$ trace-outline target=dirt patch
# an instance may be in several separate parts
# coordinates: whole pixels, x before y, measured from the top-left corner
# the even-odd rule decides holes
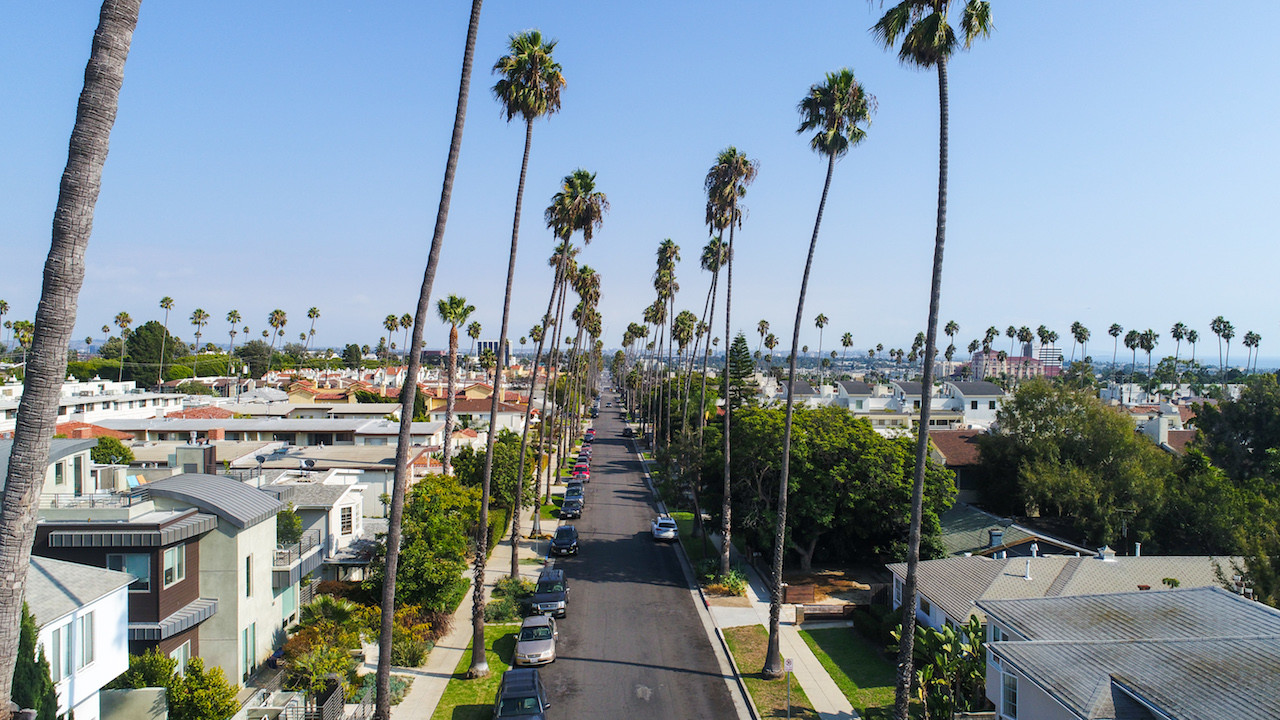
[[[868,582],[878,581],[875,577],[868,577],[868,573],[863,569],[851,568],[828,568],[824,569],[815,569],[808,573],[787,573],[785,577],[787,583],[794,585],[811,584],[815,586],[814,598],[816,603],[842,603],[855,601],[859,595],[870,589]]]
[[[751,603],[749,599],[741,596],[715,595],[707,593],[705,596],[709,604],[713,606],[728,607],[750,607]]]

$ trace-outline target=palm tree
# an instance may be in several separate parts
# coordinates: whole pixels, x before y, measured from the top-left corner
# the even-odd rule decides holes
[[[115,316],[114,323],[120,328],[122,343],[118,382],[122,381],[124,361],[127,350],[127,344],[129,333],[129,329],[133,321],[130,315],[126,312],[122,311]]]
[[[843,348],[842,361],[842,365],[847,362],[847,357],[848,349],[853,346],[853,340],[851,332],[845,332],[841,338],[841,343]]]
[[[1191,347],[1192,351],[1190,361],[1191,365],[1194,366],[1195,348],[1199,338],[1198,331],[1194,329],[1187,329],[1185,337]]]
[[[1017,329],[1014,325],[1010,325],[1005,329],[1005,334],[1010,340],[1011,344],[1009,353],[1012,354],[1014,346],[1014,341],[1017,335]]]
[[[763,340],[768,333],[770,328],[770,323],[766,320],[762,319],[757,324],[757,331],[761,338],[760,343],[758,346],[758,351],[763,345]]]
[[[780,651],[779,619],[782,601],[782,584],[794,398],[793,390],[797,367],[795,350],[800,343],[800,331],[807,288],[823,213],[836,161],[865,138],[865,125],[869,123],[875,101],[855,78],[852,70],[843,68],[827,75],[825,82],[813,85],[798,107],[801,118],[798,133],[815,131],[810,140],[810,148],[827,159],[826,175],[810,242],[797,304],[788,371],[787,396],[772,565],[769,638],[763,673],[766,678],[779,678],[785,673]],[[817,321],[820,331],[827,318],[819,314]]]
[[[391,648],[395,603],[395,583],[402,533],[402,521],[405,492],[409,478],[409,457],[411,446],[413,414],[417,384],[409,381],[402,389],[400,424],[396,454],[396,470],[390,502],[379,640],[379,660],[376,682],[376,717],[385,720],[390,717],[390,686]],[[465,121],[473,58],[483,0],[472,0],[455,116],[432,240],[416,309],[406,377],[416,379],[421,365],[422,338],[429,310],[429,303],[445,232]],[[471,668],[478,675],[488,674],[482,653],[480,667]]]
[[[281,309],[277,308],[270,313],[267,320],[268,325],[275,330],[275,334],[271,334],[271,342],[268,369],[268,373],[271,368],[271,363],[274,358],[274,349],[276,338],[283,336],[284,328],[287,324],[287,313]],[[264,329],[264,337],[268,334]]]
[[[1177,369],[1180,350],[1180,343],[1186,337],[1187,329],[1184,323],[1178,322],[1171,327],[1170,332],[1171,337],[1176,341],[1175,347],[1174,366],[1174,378],[1175,390],[1178,383],[1178,374]]]
[[[1221,330],[1220,335],[1225,344],[1226,353],[1224,361],[1223,372],[1224,384],[1226,380],[1226,368],[1229,364],[1230,343],[1235,335],[1235,330],[1233,324],[1224,320]]]
[[[1154,330],[1149,329],[1139,335],[1138,345],[1147,354],[1148,360],[1148,364],[1147,383],[1149,389],[1153,383],[1151,354],[1157,343],[1159,336]]]
[[[0,595],[0,708],[8,713],[19,638],[25,581],[34,537],[38,499],[49,464],[49,447],[56,428],[58,401],[66,376],[67,348],[75,324],[78,296],[83,280],[85,255],[123,78],[123,73],[141,0],[104,0],[87,67],[55,210],[50,251],[45,265],[44,282],[34,321],[30,356],[24,367],[25,388],[18,410],[0,510]]]
[[[445,299],[438,300],[437,311],[439,319],[450,327],[447,366],[447,385],[445,423],[443,441],[444,445],[442,473],[447,476],[450,472],[452,450],[451,443],[456,391],[458,334],[458,327],[465,324],[475,310],[474,306],[468,304],[465,298],[451,294]],[[387,318],[394,320],[394,315]],[[409,384],[406,378],[405,387]]]
[[[1018,331],[1017,336],[1019,342],[1025,345],[1031,343],[1035,336],[1031,329],[1027,326],[1021,326]],[[1029,349],[1027,354],[1030,355]]]
[[[947,82],[947,62],[958,46],[957,36],[946,21],[952,0],[903,0],[888,11],[872,28],[873,35],[889,50],[902,41],[898,56],[903,64],[920,68],[937,68],[940,118],[939,153],[939,175],[935,246],[932,272],[930,304],[922,383],[926,394],[931,391],[936,350],[937,319],[939,310],[943,253],[945,241],[948,164],[948,130],[949,112]],[[931,403],[923,402],[917,443],[912,508],[904,597],[915,598],[925,471],[929,443],[927,432]],[[912,662],[915,630],[915,611],[904,604],[894,711],[896,720],[906,720],[911,684],[914,677]],[[992,27],[989,4],[986,0],[967,0],[961,16],[964,49],[969,49],[976,38],[988,36]]]
[[[4,315],[8,314],[10,307],[8,302],[0,298],[0,320],[3,320]],[[11,327],[11,322],[10,324],[7,320],[5,325],[6,329]]]
[[[308,309],[307,316],[310,321],[311,321],[309,330],[306,337],[306,341],[308,349],[310,348],[310,340],[314,337],[315,331],[315,321],[320,318],[321,314],[317,307],[314,306]],[[409,318],[411,326],[412,319],[410,316],[406,315]]]
[[[195,376],[198,377],[198,359],[200,352],[200,339],[202,335],[202,328],[208,323],[210,316],[207,312],[200,308],[196,308],[192,313],[190,317],[190,321],[196,329],[194,333],[195,341],[195,351],[193,361],[193,371]]]
[[[474,356],[476,343],[482,332],[482,325],[477,321],[472,321],[466,328],[466,333],[472,342],[468,356]]]
[[[413,316],[408,313],[404,313],[399,319],[399,327],[405,331],[405,341],[403,346],[407,354],[408,351],[408,345],[409,341],[408,334],[413,325]]]
[[[237,327],[243,318],[238,311],[233,309],[227,313],[226,319],[230,326],[229,334],[230,340],[228,351],[228,375],[230,374],[232,365],[232,358],[234,351],[234,340],[237,333]],[[249,328],[245,328],[246,336]]]
[[[1080,345],[1081,351],[1082,361],[1088,361],[1087,350],[1087,343],[1091,336],[1090,330],[1081,323],[1075,322],[1072,326],[1072,334],[1074,342]],[[1072,359],[1074,360],[1074,348]]]
[[[716,299],[720,269],[726,265],[728,258],[728,246],[722,241],[722,232],[712,236],[702,251],[700,258],[700,267],[705,271],[712,273],[712,279],[708,293],[709,306],[703,306],[710,309],[704,315],[708,336],[710,329],[710,323],[714,321]],[[703,448],[703,432],[706,422],[706,400],[707,370],[711,354],[712,342],[707,342],[704,349],[701,374],[702,378],[700,395],[698,431],[696,444],[698,448]],[[719,216],[707,220],[713,232]]]
[[[531,30],[509,36],[509,53],[498,59],[492,71],[500,76],[491,90],[503,109],[509,123],[519,114],[525,124],[525,140],[516,198],[499,342],[504,342],[507,335],[523,197],[530,155],[533,124],[536,119],[558,112],[561,103],[560,92],[565,83],[560,66],[551,58],[557,41],[543,39],[539,31]],[[518,577],[518,544],[528,421],[527,417],[518,470],[511,533],[511,578]],[[491,480],[494,433],[490,431],[486,443],[484,485],[488,486]],[[490,421],[490,428],[496,427],[496,414],[502,393],[500,373],[495,379]],[[526,340],[523,336],[520,340],[522,350]],[[526,412],[532,403],[532,394]]]
[[[724,489],[722,511],[722,542],[719,571],[722,576],[730,571],[731,521],[730,443],[732,408],[729,377],[731,325],[733,250],[735,231],[742,224],[744,209],[739,204],[748,186],[755,178],[758,171],[758,163],[748,158],[734,147],[730,146],[718,154],[714,165],[709,170],[703,183],[707,195],[706,220],[713,233],[729,229],[726,270],[724,389],[725,414],[723,428]]]
[[[165,296],[160,300],[159,305],[165,312],[165,317],[163,325],[164,331],[162,335],[162,343],[160,357],[160,366],[158,372],[157,383],[157,387],[161,386],[164,381],[164,359],[165,347],[168,333],[167,328],[167,324],[170,310],[173,308],[174,301],[170,296]]]
[[[950,348],[950,352],[946,357],[948,365],[947,370],[945,374],[950,375],[950,363],[955,352],[954,345],[954,337],[958,332],[960,327],[956,321],[952,320],[946,323],[944,327],[944,333],[948,336]],[[990,330],[995,330],[993,326]]]
[[[820,330],[820,340],[818,348],[819,368],[819,390],[823,383],[823,375],[821,367],[821,360],[824,328],[829,322],[829,318],[821,313],[815,317],[815,326]]]
[[[1113,339],[1113,358],[1112,367],[1114,371],[1118,349],[1118,339],[1124,331],[1123,327],[1119,323],[1114,323],[1108,328],[1108,333]]]
[[[1127,349],[1132,350],[1132,358],[1129,376],[1129,383],[1132,384],[1133,380],[1133,375],[1136,370],[1136,350],[1140,347],[1141,341],[1141,332],[1131,329],[1126,334],[1124,338],[1124,343]]]

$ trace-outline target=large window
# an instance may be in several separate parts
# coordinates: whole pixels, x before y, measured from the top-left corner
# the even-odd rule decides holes
[[[54,485],[62,485],[65,481],[65,463],[59,462],[54,465]]]
[[[341,535],[348,535],[352,533],[353,529],[353,508],[350,506],[340,508]]]
[[[146,554],[119,554],[113,553],[106,556],[108,569],[127,572],[138,578],[129,587],[130,592],[149,592],[151,575],[150,556]]]
[[[931,615],[931,606],[928,600],[922,596],[919,597],[919,607],[920,613],[927,617]]]
[[[53,631],[51,639],[52,649],[50,661],[51,678],[56,683],[71,675],[73,671],[72,661],[73,657],[72,632],[72,623],[67,623]]]
[[[256,623],[252,623],[242,630],[242,678],[246,680],[255,668],[256,660]]]
[[[166,588],[185,579],[185,544],[182,544],[169,548],[164,551],[163,580],[163,586]]]
[[[75,665],[77,670],[93,662],[95,654],[94,649],[94,613],[90,612],[76,619],[76,644],[79,650]]]
[[[1005,672],[1002,676],[1001,705],[1001,712],[1006,718],[1013,719],[1017,719],[1018,685],[1018,681],[1016,676]]]
[[[187,663],[191,657],[191,642],[188,640],[170,653],[169,656],[177,662],[176,670],[179,674],[183,674]]]
[[[895,577],[893,587],[893,598],[895,607],[901,606],[902,600],[902,591],[903,587],[902,582]]]

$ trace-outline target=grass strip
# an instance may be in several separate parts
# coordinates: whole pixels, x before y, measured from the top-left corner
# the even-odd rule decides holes
[[[787,718],[787,679],[766,680],[758,670],[763,667],[768,641],[768,630],[759,625],[728,628],[723,630],[726,641],[761,718]],[[796,681],[792,678],[790,696],[791,706],[790,717],[794,719],[806,719],[817,720],[819,716]]]
[[[471,659],[471,643],[461,658],[432,716],[432,720],[488,720],[492,717],[494,702],[504,672],[509,669],[515,644],[515,634],[520,626],[516,624],[500,624],[485,626],[486,657],[490,672],[485,678],[467,679],[466,675]]]
[[[895,675],[893,666],[878,653],[872,645],[850,628],[826,628],[813,630],[801,630],[800,635],[849,701],[865,718],[891,717],[894,701]]]

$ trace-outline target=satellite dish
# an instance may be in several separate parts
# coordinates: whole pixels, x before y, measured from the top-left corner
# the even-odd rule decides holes
[[[264,463],[266,459],[266,457],[262,455],[259,455],[255,458],[257,462],[260,465]]]
[[[304,462],[307,469],[313,469],[315,464],[315,459],[305,459]]]

